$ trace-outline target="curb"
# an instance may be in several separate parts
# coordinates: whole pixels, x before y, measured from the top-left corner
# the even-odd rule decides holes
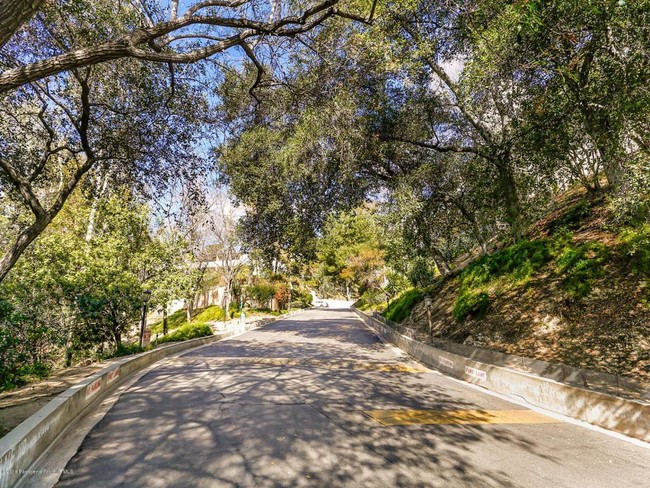
[[[19,481],[23,476],[29,472],[29,468],[59,435],[78,417],[98,403],[131,375],[160,360],[178,353],[219,341],[291,316],[296,312],[277,317],[260,319],[214,335],[162,346],[156,349],[118,360],[96,373],[86,378],[76,385],[61,393],[43,407],[12,430],[0,440],[0,488],[8,488]]]
[[[402,335],[380,321],[351,306],[351,308],[358,316],[383,339],[392,343],[417,360],[444,373],[501,394],[522,399],[534,406],[593,424],[650,443],[650,406],[636,401],[561,383],[553,380],[495,365],[478,361],[431,346]]]

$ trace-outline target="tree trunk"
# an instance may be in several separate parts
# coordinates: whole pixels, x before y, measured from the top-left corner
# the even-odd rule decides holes
[[[51,220],[51,216],[47,215],[37,219],[33,224],[22,232],[11,247],[2,257],[0,261],[0,282],[3,281],[11,269],[25,250],[38,236],[47,226]]]
[[[616,187],[620,184],[623,174],[623,168],[619,160],[618,156],[621,152],[616,136],[612,133],[610,119],[608,113],[603,109],[594,109],[583,100],[580,104],[580,109],[585,121],[585,128],[594,143],[599,154],[602,166],[610,186]],[[595,175],[596,179],[599,177]]]
[[[168,325],[167,308],[166,303],[163,308],[163,334],[164,336],[167,335],[168,329]]]
[[[30,20],[42,3],[42,0],[0,0],[0,48],[2,48],[20,28],[23,24]]]
[[[499,187],[503,201],[506,213],[506,218],[511,228],[511,233],[514,240],[519,241],[523,236],[523,228],[521,204],[519,199],[516,182],[514,176],[510,162],[510,155],[509,150],[504,152],[496,159],[495,164],[499,174]]]
[[[229,320],[229,305],[231,293],[231,288],[232,284],[231,281],[229,281],[224,292],[224,306],[225,320]]]
[[[601,158],[602,166],[609,184],[613,188],[617,188],[621,183],[623,176],[623,167],[620,162],[617,152],[609,140],[610,138],[605,134],[600,134],[594,139]],[[595,180],[598,181],[598,175],[595,175]]]
[[[444,277],[449,275],[451,271],[450,266],[444,258],[441,252],[434,246],[431,250],[432,252],[432,256],[433,260],[441,275]]]
[[[112,332],[114,340],[116,347],[119,347],[121,344],[121,335],[120,328],[118,323],[114,322],[113,324],[113,328]]]
[[[187,323],[191,322],[192,318],[193,306],[193,299],[189,298],[191,299],[186,299],[186,313]]]
[[[471,227],[473,235],[480,247],[483,255],[487,254],[487,245],[485,240],[479,227],[476,219],[474,213],[469,211],[463,204],[459,202],[455,202],[455,204],[461,213],[462,216],[467,220]]]
[[[85,239],[87,242],[91,240],[94,234],[95,226],[96,215],[100,199],[106,191],[108,184],[108,170],[106,170],[103,176],[98,183],[97,188],[97,192],[93,199],[91,206]]]

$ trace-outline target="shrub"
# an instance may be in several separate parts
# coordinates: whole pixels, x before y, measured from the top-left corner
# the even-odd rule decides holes
[[[417,257],[410,263],[407,275],[409,282],[415,287],[423,288],[434,283],[437,274],[435,265],[431,260],[421,257]]]
[[[552,257],[549,249],[547,240],[538,240],[534,241],[523,241],[491,255],[486,255],[469,265],[461,274],[461,287],[474,288],[483,285],[500,276],[510,275],[515,280],[521,280],[529,277],[549,262]]]
[[[159,343],[183,341],[200,337],[208,336],[213,334],[212,328],[206,323],[194,323],[186,324],[180,327],[173,332],[163,337],[158,339]]]
[[[177,311],[167,317],[168,326],[168,330],[172,330],[177,328],[181,326],[186,323],[187,309],[184,308]],[[156,323],[150,327],[151,330],[154,334],[163,332],[163,325],[162,321]]]
[[[297,289],[293,289],[292,292],[292,308],[307,308],[311,306],[313,302],[313,298],[310,292],[306,290]]]
[[[265,283],[260,283],[247,288],[248,295],[260,304],[264,304],[268,302],[276,293],[276,289],[273,285]]]
[[[456,320],[460,322],[464,321],[469,316],[476,318],[482,318],[489,307],[490,303],[489,295],[484,292],[472,293],[467,291],[463,291],[459,294],[454,307],[453,314]]]
[[[193,318],[193,321],[200,322],[204,322],[219,321],[225,319],[225,312],[223,308],[219,306],[214,305],[203,309]]]
[[[231,317],[234,316],[235,313],[239,313],[240,311],[240,304],[238,300],[233,300],[229,305],[228,310],[229,308],[229,313]]]
[[[618,235],[622,243],[621,250],[631,259],[633,272],[650,275],[650,224],[646,224],[638,228],[631,228],[625,229]]]
[[[110,354],[102,357],[102,359],[106,359],[111,358],[120,357],[139,353],[144,351],[144,348],[141,348],[138,343],[134,343],[126,344],[122,343]]]
[[[589,294],[591,290],[591,282],[595,279],[602,277],[605,273],[604,268],[604,264],[608,257],[608,252],[607,247],[600,243],[591,242],[577,246],[567,245],[558,255],[556,261],[556,266],[558,271],[563,278],[562,286],[574,298],[582,298]]]
[[[396,299],[392,301],[387,309],[382,315],[387,319],[396,322],[400,322],[409,316],[414,306],[422,300],[423,296],[422,291],[416,288],[412,288],[405,291],[396,297]]]

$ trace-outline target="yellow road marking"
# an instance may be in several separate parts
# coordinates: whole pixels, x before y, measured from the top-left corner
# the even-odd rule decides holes
[[[364,412],[380,424],[387,426],[414,425],[457,425],[470,424],[474,425],[487,424],[530,424],[557,423],[561,421],[555,419],[530,410],[493,410],[489,411],[481,410],[402,410],[370,410]]]

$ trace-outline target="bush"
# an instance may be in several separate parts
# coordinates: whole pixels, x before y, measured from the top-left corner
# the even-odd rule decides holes
[[[622,243],[621,251],[628,256],[631,260],[633,271],[648,276],[650,275],[650,224],[646,224],[638,228],[631,228],[625,229],[618,235]]]
[[[600,243],[591,242],[577,246],[567,246],[559,252],[556,261],[556,266],[561,276],[564,276],[562,284],[564,289],[574,298],[583,298],[591,292],[591,282],[595,279],[602,277],[605,273],[604,268],[604,264],[608,257],[608,252],[607,247]]]
[[[168,330],[172,330],[177,328],[181,326],[186,323],[187,309],[184,308],[177,311],[167,317],[168,326]],[[150,327],[153,334],[159,334],[163,332],[163,324],[161,320]]]
[[[540,269],[552,259],[547,239],[532,241],[523,241],[491,255],[486,255],[469,265],[461,274],[461,287],[472,288],[481,286],[500,276],[511,275],[513,280],[520,280],[529,278],[532,274]]]
[[[219,306],[214,305],[203,309],[193,318],[193,322],[206,322],[219,321],[224,320],[225,316],[225,312],[223,308]]]
[[[173,332],[163,337],[158,339],[158,343],[175,342],[183,341],[200,337],[208,336],[213,334],[212,328],[206,323],[194,323],[186,324],[180,327]]]
[[[407,275],[409,282],[415,287],[423,288],[432,284],[433,284],[436,279],[437,273],[435,265],[431,260],[421,257],[417,257],[410,263]]]
[[[484,292],[472,293],[465,290],[460,293],[456,301],[453,312],[454,318],[460,322],[464,321],[468,316],[472,316],[474,318],[482,318],[490,306],[490,299],[488,294]]]
[[[265,304],[275,296],[277,290],[273,285],[265,283],[260,283],[247,288],[248,295],[260,304]]]
[[[396,322],[400,322],[409,316],[413,307],[423,299],[423,294],[421,290],[416,288],[412,288],[405,291],[396,297],[396,299],[392,301],[387,309],[382,315],[387,319]]]
[[[309,291],[305,290],[298,289],[294,289],[291,294],[292,298],[292,303],[291,301],[292,308],[308,308],[312,305],[313,301],[313,297]]]
[[[125,356],[139,353],[144,351],[145,349],[140,347],[139,343],[135,343],[127,344],[122,343],[110,354],[102,357],[102,359],[106,359]]]
[[[575,229],[579,228],[582,222],[589,214],[591,210],[590,204],[585,200],[580,200],[577,204],[573,206],[567,211],[565,213],[549,224],[548,229],[549,233],[553,233],[559,229]]]

